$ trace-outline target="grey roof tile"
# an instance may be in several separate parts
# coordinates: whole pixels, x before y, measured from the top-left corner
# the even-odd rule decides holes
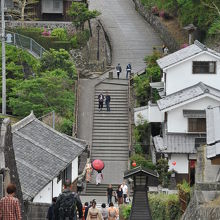
[[[196,40],[193,44],[185,48],[179,50],[175,52],[157,60],[157,62],[161,69],[162,69],[166,68],[170,66],[186,59],[202,52],[203,51],[207,51],[215,55],[220,57],[220,54],[217,52],[208,48],[204,45],[198,41]]]
[[[164,110],[168,108],[184,102],[192,99],[202,95],[206,93],[208,93],[219,98],[220,98],[220,91],[201,82],[199,82],[199,83],[192,86],[179,91],[169,95],[157,101],[157,103],[159,107],[160,110]]]
[[[25,200],[29,200],[33,199],[36,194],[41,190],[64,169],[78,156],[84,151],[86,147],[86,143],[82,140],[71,138],[54,130],[40,121],[32,114],[29,116],[12,126],[13,138],[13,145],[15,153],[15,157],[18,169],[19,178],[21,183],[22,192]]]
[[[164,134],[164,137],[158,136],[153,137],[154,147],[155,145],[156,152],[169,153],[195,153],[197,152],[195,146],[195,139],[201,137],[201,135],[197,134]]]

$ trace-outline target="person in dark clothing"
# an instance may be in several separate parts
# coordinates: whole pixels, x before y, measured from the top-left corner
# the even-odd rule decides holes
[[[47,219],[50,220],[54,220],[55,219],[54,212],[54,208],[56,203],[57,197],[53,197],[52,200],[52,205],[49,207],[47,215]]]
[[[86,207],[84,217],[85,215],[85,219],[87,219],[88,211],[91,206],[92,208],[92,205],[93,201],[90,201],[90,205],[89,205]]]
[[[116,66],[117,76],[119,80],[120,73],[122,72],[122,67],[121,69],[120,63]]]
[[[82,204],[78,194],[71,191],[71,182],[70,180],[66,180],[64,184],[64,189],[63,191],[58,197],[54,208],[55,220],[63,220],[67,219],[72,220],[76,220],[77,218],[77,212],[78,210],[79,219],[82,220],[82,213],[83,215],[82,208]]]
[[[108,91],[105,97],[105,102],[107,110],[108,111],[110,111],[110,104],[111,98],[109,94],[108,95]]]
[[[117,193],[118,205],[123,204],[123,191],[121,187],[121,185],[119,185],[117,190],[116,193]]]
[[[98,100],[99,104],[98,109],[99,107],[99,111],[102,110],[103,106],[104,98],[104,96],[101,92],[98,96]]]
[[[131,64],[129,63],[126,68],[126,79],[128,79],[128,75],[131,74]]]
[[[107,189],[107,202],[109,205],[112,201],[113,189],[111,184],[110,183]]]

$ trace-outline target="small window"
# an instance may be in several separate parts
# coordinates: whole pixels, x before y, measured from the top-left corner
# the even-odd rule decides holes
[[[206,118],[188,118],[188,132],[206,132]]]
[[[215,74],[216,72],[216,62],[212,61],[194,61],[193,64],[193,74]]]
[[[55,10],[60,9],[60,1],[58,0],[59,1],[55,0],[53,2],[53,9]]]

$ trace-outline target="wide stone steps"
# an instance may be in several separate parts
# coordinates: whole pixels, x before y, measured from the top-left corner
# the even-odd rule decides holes
[[[88,183],[87,182],[86,189],[86,193],[87,193],[92,196],[93,195],[106,196],[107,188],[108,188],[108,184],[103,184],[99,185]],[[116,191],[118,187],[118,184],[112,184],[113,191]]]
[[[99,159],[103,160],[105,164],[105,168],[103,171],[104,178],[103,183],[122,183],[123,173],[127,168],[127,163],[129,154],[128,147],[128,96],[127,85],[115,84],[112,85],[100,83],[96,88],[94,100],[93,121],[93,129],[92,142],[91,159]],[[87,184],[86,194],[91,195],[106,195],[107,185],[98,186],[91,184]],[[107,113],[105,102],[103,103],[103,107],[102,111],[99,111],[98,106],[98,95],[102,92],[105,96],[107,91],[111,98],[110,107],[111,111]],[[96,173],[92,178],[94,183]],[[98,89],[102,87],[105,87],[105,89]]]

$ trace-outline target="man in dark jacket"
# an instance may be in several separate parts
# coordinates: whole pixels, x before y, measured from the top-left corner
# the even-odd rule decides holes
[[[49,207],[47,215],[47,219],[50,220],[54,220],[55,219],[54,212],[54,208],[56,203],[57,197],[53,197],[52,200],[52,205]]]
[[[126,68],[126,78],[127,80],[130,73],[131,75],[131,64],[129,63]]]
[[[107,91],[105,98],[105,102],[107,110],[108,111],[110,111],[110,104],[111,98],[109,94],[108,93]]]
[[[55,220],[67,220],[65,219],[72,220],[77,220],[77,212],[78,210],[79,218],[81,220],[82,220],[82,213],[83,215],[82,208],[82,204],[78,194],[71,191],[71,182],[70,180],[66,180],[64,184],[64,189],[57,199],[54,209],[55,216]]]
[[[121,72],[122,72],[122,67],[121,69],[120,63],[116,66],[116,69],[118,80]]]
[[[103,94],[101,92],[98,96],[98,100],[99,106],[98,105],[99,111],[102,110],[103,106],[104,98],[105,98]]]

